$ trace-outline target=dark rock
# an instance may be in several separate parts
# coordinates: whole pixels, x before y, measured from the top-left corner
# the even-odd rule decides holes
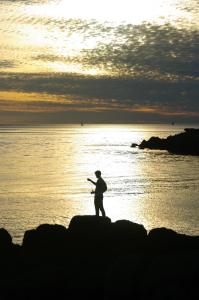
[[[24,249],[28,249],[32,251],[38,250],[39,252],[42,248],[44,250],[48,250],[48,252],[52,251],[56,249],[62,249],[62,246],[66,243],[68,235],[67,234],[67,230],[64,226],[55,224],[51,225],[52,224],[42,224],[35,229],[26,231],[24,235],[22,247],[23,246]]]
[[[189,299],[196,300],[199,291],[198,282],[199,277],[198,274],[199,261],[197,257],[198,255],[196,251],[189,251],[191,252],[175,253],[166,253],[159,255],[139,254],[120,257],[109,271],[106,282],[105,289],[105,300],[120,299],[159,300],[160,299],[164,300],[171,299],[176,300]]]
[[[199,278],[198,273],[199,264],[198,255],[197,251],[183,251],[179,252],[166,252],[153,258],[150,263],[148,269],[145,274],[145,283],[146,281],[145,289],[145,293],[151,296],[149,299],[157,300],[161,299],[163,300],[172,299],[179,300],[186,299],[184,300],[190,299],[194,300],[199,293],[198,282]]]
[[[147,232],[143,225],[138,224],[131,222],[127,220],[119,220],[114,223],[112,223],[110,229],[108,242],[110,246],[109,248],[110,248],[115,255],[122,255],[138,251],[143,248],[147,240]]]
[[[191,134],[198,134],[199,129],[191,128],[185,128],[184,131]]]
[[[139,253],[135,253],[126,255],[120,255],[115,262],[109,269],[106,279],[105,286],[105,300],[120,299],[138,299],[149,300],[148,296],[147,298],[141,297],[145,295],[146,288],[146,283],[147,281],[145,277],[146,272],[150,263],[150,259],[147,254]]]
[[[21,263],[20,259],[21,251],[21,247],[12,243],[12,238],[10,234],[5,229],[1,228],[0,231],[0,292],[0,299],[4,299],[2,296],[1,286],[1,282],[3,281],[10,280],[10,278],[17,276],[19,268],[21,268]]]
[[[163,139],[158,138],[160,137],[152,137],[148,140],[150,141],[143,140],[141,144],[139,146],[140,149],[148,148],[149,149],[157,149],[164,150],[166,146],[165,140]]]
[[[154,228],[156,229],[152,229],[148,234],[148,239],[149,251],[150,249],[152,253],[159,253],[171,251],[174,251],[180,247],[181,243],[180,234],[179,234],[174,231],[170,229],[164,228]]]
[[[177,134],[173,136],[170,136],[165,139],[162,139],[158,137],[151,137],[148,141],[144,140],[143,140],[139,146],[140,149],[146,149],[144,148],[153,149],[166,150],[173,154],[192,155],[199,155],[199,129],[187,128],[185,128],[185,132]]]
[[[179,234],[173,230],[162,227],[163,228],[156,228],[149,231],[148,236],[149,239],[155,242],[156,241],[163,241],[165,242],[169,240],[176,240],[178,238]]]
[[[134,143],[132,143],[131,146],[133,148],[138,147],[138,144]]]
[[[147,236],[147,232],[143,225],[137,224],[127,220],[119,220],[114,223],[112,223],[111,228],[111,235],[117,236],[118,239],[122,238],[124,241],[125,239],[130,240],[145,239]]]
[[[38,238],[37,236],[36,229],[31,229],[33,230],[27,230],[24,234],[22,246],[28,248],[30,248],[37,243]]]
[[[0,228],[0,251],[6,249],[10,248],[12,245],[12,238],[11,236],[8,232],[8,231],[3,228]]]
[[[148,235],[148,241],[152,249],[158,249],[158,251],[162,250],[169,251],[182,251],[190,249],[199,249],[199,237],[197,236],[188,236],[184,234],[180,234],[170,229],[164,228],[155,228],[150,231]]]
[[[145,228],[141,225],[125,220],[120,220],[113,223],[107,218],[92,216],[74,216],[71,221],[68,229],[60,225],[43,224],[32,230],[26,231],[22,247],[16,249],[12,245],[12,239],[8,232],[0,229],[0,250],[1,242],[15,250],[0,252],[0,290],[2,299],[11,299],[20,297],[21,300],[30,299],[78,299],[78,293],[81,292],[81,299],[104,299],[108,300],[123,299],[156,300],[163,299],[194,299],[193,295],[198,292],[198,263],[199,237],[193,237],[179,234],[172,230],[164,228],[159,228],[151,230],[148,235]],[[10,252],[9,256],[3,254]]]
[[[81,237],[97,237],[100,235],[105,235],[111,224],[111,219],[107,217],[103,217],[91,216],[93,215],[87,216],[88,215],[84,216],[74,216],[71,220],[69,226],[69,230],[73,235]]]
[[[31,247],[34,243],[38,243],[42,245],[53,245],[53,243],[57,243],[62,242],[65,237],[66,239],[67,230],[64,226],[55,224],[51,225],[52,224],[42,224],[35,229],[26,231],[24,235],[23,242],[23,246],[29,246]]]

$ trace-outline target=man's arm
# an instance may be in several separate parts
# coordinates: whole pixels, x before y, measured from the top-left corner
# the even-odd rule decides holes
[[[95,186],[96,184],[97,183],[93,181],[89,178],[87,178],[87,180],[94,184]]]

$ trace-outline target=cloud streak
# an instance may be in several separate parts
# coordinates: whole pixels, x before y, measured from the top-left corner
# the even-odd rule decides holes
[[[12,60],[0,60],[0,69],[10,68],[14,68],[15,64]]]
[[[45,75],[31,74],[12,74],[1,74],[0,97],[3,101],[0,104],[1,110],[41,112],[64,111],[101,112],[114,112],[118,111],[129,112],[136,112],[169,116],[198,116],[199,109],[198,96],[198,81],[187,80],[172,82],[174,81],[150,80],[145,78],[139,79],[128,77],[124,78],[114,77],[104,77],[82,76],[74,74],[62,74],[58,75],[52,74]],[[9,75],[9,81],[6,79]]]
[[[101,66],[108,68],[116,72],[124,73],[139,76],[139,74],[151,77],[164,76],[166,77],[177,78],[186,76],[195,78],[199,78],[199,51],[198,47],[199,43],[199,32],[196,30],[180,30],[168,24],[163,26],[145,24],[137,26],[129,25],[122,25],[117,28],[114,40],[108,44],[99,44],[95,49],[83,51],[83,60],[85,64]]]

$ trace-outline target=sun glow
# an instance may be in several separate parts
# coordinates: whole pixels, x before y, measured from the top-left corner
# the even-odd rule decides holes
[[[125,0],[121,1],[109,0],[103,0],[99,1],[87,0],[82,1],[80,0],[75,0],[71,1],[65,0],[59,0],[51,2],[50,4],[35,5],[31,8],[31,12],[38,15],[55,17],[58,18],[66,18],[95,19],[104,21],[119,22],[123,21],[132,23],[133,24],[138,24],[144,21],[149,22],[153,22],[162,23],[164,18],[170,18],[174,19],[177,17],[183,17],[185,13],[177,9],[176,4],[179,3],[179,0],[150,0],[152,1],[144,0]]]
[[[87,74],[96,76],[105,75],[129,74],[129,70],[131,75],[136,76],[137,71],[133,64],[130,69],[123,64],[119,64],[117,57],[123,61],[135,53],[136,48],[146,44],[145,36],[146,32],[149,33],[151,26],[167,27],[168,24],[187,29],[196,25],[191,19],[193,15],[188,9],[184,10],[180,5],[184,1],[180,0],[122,0],[103,0],[99,1],[85,0],[50,0],[48,1],[35,1],[30,4],[20,1],[20,5],[12,1],[4,5],[0,4],[1,46],[1,58],[4,71],[27,72],[63,72]],[[125,51],[121,51],[123,46],[128,42],[134,47],[129,50],[129,55],[125,57]],[[149,75],[155,77],[160,78],[161,74],[154,69]],[[156,33],[149,35],[148,42],[152,44],[150,36],[154,35],[155,40]],[[134,25],[140,26],[138,31]],[[163,77],[166,78],[167,74],[164,72]],[[120,65],[122,65],[123,69],[119,69]],[[169,72],[167,76],[171,76]]]

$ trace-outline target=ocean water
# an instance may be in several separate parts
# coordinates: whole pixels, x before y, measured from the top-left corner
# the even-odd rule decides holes
[[[12,234],[14,242],[21,243],[25,230],[33,228],[42,223],[59,224],[67,226],[74,215],[94,214],[93,195],[91,196],[92,184],[87,181],[88,177],[95,179],[94,171],[98,169],[102,171],[102,176],[107,181],[108,189],[104,198],[104,204],[107,215],[114,221],[120,219],[127,219],[144,225],[147,230],[164,226],[186,234],[199,235],[199,157],[176,155],[169,154],[165,151],[142,150],[130,147],[132,142],[140,143],[143,138],[147,139],[153,136],[166,137],[171,134],[175,134],[182,131],[185,125],[88,125],[83,126],[77,125],[34,126],[0,126],[0,227],[4,227]]]

